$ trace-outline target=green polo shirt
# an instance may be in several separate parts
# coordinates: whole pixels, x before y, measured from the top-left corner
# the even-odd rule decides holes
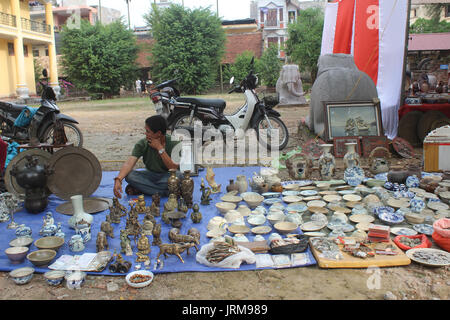
[[[150,147],[145,137],[136,143],[134,147],[131,155],[137,158],[143,157],[143,161],[146,167],[149,171],[158,172],[167,172],[168,170],[158,153],[158,151]],[[178,141],[172,141],[170,136],[166,134],[165,138],[166,140],[164,148],[168,155],[171,156],[173,148],[180,142]]]

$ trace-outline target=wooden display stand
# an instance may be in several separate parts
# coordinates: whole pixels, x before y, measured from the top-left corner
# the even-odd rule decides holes
[[[375,257],[367,258],[363,259],[361,258],[355,257],[349,253],[345,252],[341,250],[342,255],[344,259],[336,260],[328,259],[321,257],[321,253],[318,251],[311,245],[310,246],[314,256],[320,268],[357,268],[380,267],[384,267],[401,266],[408,265],[412,262],[401,249],[391,240],[390,240],[389,244],[393,245],[396,249],[397,255],[375,255]],[[337,245],[342,249],[344,245]]]

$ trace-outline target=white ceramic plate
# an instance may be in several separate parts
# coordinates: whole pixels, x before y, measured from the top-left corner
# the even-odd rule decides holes
[[[320,232],[305,232],[304,235],[311,237],[325,237],[326,235],[326,233]]]
[[[322,229],[326,226],[326,224],[317,222],[315,221],[311,221],[304,223],[300,226],[301,230],[306,232],[309,231],[318,231]]]
[[[341,200],[343,198],[339,195],[332,194],[328,195],[324,195],[323,197],[323,201],[324,200],[327,202],[336,202]]]
[[[127,284],[134,288],[142,288],[147,286],[152,282],[154,278],[154,274],[150,271],[146,270],[139,270],[129,273],[125,278]],[[150,280],[140,283],[134,283],[130,281],[130,278],[135,275],[137,275],[138,274],[140,275],[151,276]]]
[[[356,229],[363,231],[365,231],[365,232],[369,230],[371,223],[369,222],[360,222],[355,225]]]
[[[450,207],[446,204],[442,202],[436,202],[432,201],[427,203],[428,208],[429,208],[436,211],[441,210],[448,210],[449,208]]]
[[[300,195],[305,196],[314,196],[318,194],[318,192],[314,190],[304,190],[300,192]]]
[[[303,200],[303,198],[298,196],[285,196],[284,198],[283,196],[283,201],[287,203],[292,203],[299,202]]]
[[[311,202],[310,200],[307,204],[308,207],[314,206],[317,207],[325,207],[327,203],[325,201],[319,200],[312,200]]]
[[[220,199],[225,202],[237,203],[243,200],[243,198],[239,196],[227,195],[227,194],[220,198]]]
[[[350,221],[354,222],[355,223],[370,223],[374,221],[376,219],[372,216],[367,214],[354,214],[349,216]]]
[[[273,229],[269,226],[259,226],[251,229],[252,233],[257,234],[266,234],[271,232],[272,230]]]
[[[418,234],[417,231],[414,230],[410,228],[402,227],[395,227],[390,229],[390,232],[395,235],[416,235]]]

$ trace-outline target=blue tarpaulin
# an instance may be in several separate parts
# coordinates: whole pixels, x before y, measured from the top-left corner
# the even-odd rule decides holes
[[[86,243],[86,247],[84,251],[76,253],[71,252],[67,243],[76,230],[69,229],[68,222],[70,216],[56,212],[56,207],[66,201],[53,195],[49,196],[49,205],[44,212],[36,214],[30,214],[23,209],[14,215],[14,219],[18,224],[22,223],[32,228],[32,236],[35,241],[40,238],[39,232],[43,223],[43,218],[48,211],[52,212],[56,224],[61,221],[62,230],[65,234],[65,244],[61,247],[52,263],[63,254],[71,255],[96,252],[96,240],[97,234],[100,230],[100,226],[109,212],[109,210],[93,214],[94,219],[91,227],[92,239]],[[252,176],[253,172],[259,172],[260,167],[228,167],[224,168],[214,168],[216,182],[221,185],[222,192],[212,195],[212,200],[208,206],[200,205],[201,194],[199,190],[201,179],[206,174],[206,170],[201,171],[198,177],[192,177],[195,183],[193,201],[199,204],[203,218],[200,224],[193,224],[190,218],[191,208],[186,215],[181,228],[181,234],[186,234],[190,227],[196,227],[201,233],[200,247],[211,240],[206,237],[208,221],[215,216],[220,215],[215,205],[226,192],[226,188],[230,179],[234,179],[238,175]],[[160,257],[164,264],[162,269],[153,270],[159,248],[151,245],[151,262],[150,270],[155,273],[184,272],[193,271],[201,272],[222,271],[253,270],[257,269],[255,264],[242,264],[239,269],[211,268],[197,263],[195,258],[196,252],[195,248],[189,249],[189,256],[185,252],[181,254],[186,263],[182,263],[176,256],[169,255],[168,258]],[[12,264],[4,252],[9,246],[9,242],[15,238],[15,230],[7,229],[9,222],[0,223],[0,226],[3,230],[0,234],[0,271],[10,271],[20,267],[31,266],[35,268],[36,272],[46,272],[50,269],[35,267],[27,260],[17,265]],[[91,197],[113,197],[113,178],[118,175],[118,171],[107,171],[103,173],[100,186]],[[109,249],[112,253],[115,249],[120,253],[120,230],[125,228],[126,217],[122,217],[121,224],[112,224],[114,231],[114,239],[108,237]],[[161,217],[156,217],[156,221],[162,225],[161,238],[163,243],[170,243],[168,232],[173,227],[161,221]],[[120,202],[129,210],[128,202],[138,196],[128,196],[124,193]],[[304,266],[317,264],[309,248],[305,252],[308,256],[309,260]],[[133,263],[131,271],[134,270],[136,255],[128,256],[122,255],[124,259]],[[102,272],[91,274],[114,275],[123,275],[119,273],[111,274],[107,268]],[[130,237],[133,252],[138,251],[131,236]],[[151,196],[145,196],[147,206],[151,205]],[[161,212],[168,197],[161,199]],[[256,235],[248,233],[247,237],[251,242]],[[139,214],[139,222],[142,223],[145,214]],[[37,250],[34,243],[30,247],[30,252]],[[148,236],[150,245],[154,236]],[[125,190],[126,183],[124,180],[123,186]],[[267,220],[265,224],[271,226]],[[268,239],[270,234],[264,235]],[[300,228],[296,231],[301,233]]]

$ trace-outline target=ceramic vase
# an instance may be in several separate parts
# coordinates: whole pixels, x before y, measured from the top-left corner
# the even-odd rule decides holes
[[[72,236],[68,243],[69,247],[72,252],[79,252],[83,250],[85,248],[83,240],[81,236],[77,234]]]
[[[180,193],[179,189],[180,183],[179,178],[177,177],[175,169],[170,169],[169,171],[170,175],[168,179],[168,186],[169,194],[174,193],[177,197]]]
[[[93,217],[92,215],[85,212],[83,206],[83,199],[82,195],[75,195],[70,198],[71,200],[74,211],[74,213],[68,222],[70,228],[75,229],[76,225],[83,221],[88,224],[91,225],[93,221]]]
[[[226,188],[227,192],[235,191],[239,191],[239,187],[235,184],[233,179],[231,179],[229,180],[229,184]]]
[[[345,167],[346,170],[348,168],[359,167],[360,163],[360,157],[358,153],[356,151],[356,147],[357,143],[351,142],[353,143],[346,143],[347,151],[343,159]]]
[[[237,179],[236,184],[237,184],[239,193],[243,193],[247,191],[248,187],[248,183],[245,175],[240,175],[236,177],[238,178]]]
[[[320,146],[323,150],[323,152],[318,161],[321,178],[323,180],[331,180],[333,176],[335,168],[335,159],[333,155],[331,154],[331,150],[332,144],[321,144]]]

